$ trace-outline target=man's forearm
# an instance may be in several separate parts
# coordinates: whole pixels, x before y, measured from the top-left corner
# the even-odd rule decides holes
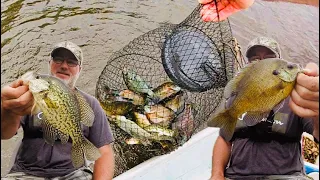
[[[309,5],[319,7],[319,0],[265,0],[263,1],[277,2],[277,1],[294,3],[301,4]]]
[[[95,161],[93,176],[93,179],[96,180],[110,180],[113,178],[114,172],[114,156],[113,152],[112,147],[111,145],[106,145],[99,149],[102,155],[97,161]]]
[[[1,105],[1,139],[4,140],[9,139],[15,135],[20,126],[20,122],[21,116],[15,115],[6,110],[3,109]]]
[[[225,167],[226,167],[230,157],[231,151],[231,145],[230,143],[225,141],[221,136],[218,136],[213,150],[212,163],[212,176],[220,176],[224,177],[224,173]]]

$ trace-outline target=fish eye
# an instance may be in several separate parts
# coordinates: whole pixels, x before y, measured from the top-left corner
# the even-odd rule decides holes
[[[35,78],[38,79],[41,77],[38,75],[37,74]]]
[[[288,64],[287,67],[289,69],[293,69],[293,64]]]
[[[279,71],[277,70],[275,70],[271,73],[274,75],[278,75],[279,73]]]

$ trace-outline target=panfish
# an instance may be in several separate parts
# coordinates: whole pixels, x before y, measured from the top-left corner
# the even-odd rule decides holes
[[[229,107],[215,114],[208,122],[208,126],[213,127],[220,127],[221,132],[225,135],[226,140],[230,140],[232,138],[237,121],[243,119],[247,126],[252,126],[260,122],[262,119],[267,117],[271,110],[290,94],[294,87],[296,78],[298,73],[303,72],[298,64],[291,63],[285,60],[276,58],[271,58],[250,63],[236,76],[228,83],[225,89],[224,96],[227,98],[232,98],[233,100]]]
[[[142,144],[142,141],[140,140],[151,140],[160,141],[165,140],[174,141],[174,139],[173,138],[169,136],[163,135],[154,134],[150,133],[142,128],[134,122],[124,116],[123,116],[115,115],[117,116],[112,116],[110,117],[110,121],[114,122],[117,126],[126,132],[134,138],[139,139]]]
[[[191,104],[187,104],[185,110],[176,118],[177,120],[176,122],[172,123],[172,129],[178,129],[180,133],[183,137],[183,138],[187,140],[190,139],[195,127],[194,122],[194,117],[192,113],[192,106]]]
[[[145,113],[149,120],[153,123],[157,124],[161,123],[168,124],[174,117],[175,116],[173,111],[159,104],[155,104],[157,105],[148,105],[144,106]]]
[[[123,78],[126,85],[128,89],[136,93],[140,93],[149,95],[149,97],[153,97],[154,96],[154,92],[153,92],[148,84],[137,74],[133,71],[132,70],[128,70],[124,69],[122,72]]]
[[[120,97],[131,100],[134,105],[144,105],[145,101],[145,98],[142,96],[130,90],[126,89],[127,90],[122,90],[119,94]]]
[[[171,99],[165,102],[164,106],[172,110],[173,111],[177,114],[179,114],[184,110],[185,106],[185,100],[184,93],[179,93],[176,95]]]
[[[36,111],[43,111],[43,118],[41,122],[44,140],[49,144],[53,145],[58,137],[63,145],[68,142],[69,136],[72,140],[71,159],[75,168],[81,167],[85,162],[84,157],[91,161],[97,160],[100,156],[100,152],[83,134],[81,127],[81,123],[87,126],[92,126],[94,118],[94,113],[90,106],[79,92],[78,90],[72,90],[61,80],[55,77],[47,75],[43,75],[27,72],[29,73],[21,77],[27,85],[28,84],[30,92],[33,94],[35,104],[32,110],[34,115]]]
[[[171,96],[171,95],[175,94],[181,90],[181,88],[173,83],[174,82],[166,82],[162,84],[154,89],[153,88],[154,96],[158,99],[156,100],[160,101],[166,98]]]
[[[109,117],[113,115],[125,115],[127,114],[134,109],[135,105],[134,107],[133,103],[125,101],[116,101],[112,102],[100,102],[100,104],[104,110],[107,116]]]

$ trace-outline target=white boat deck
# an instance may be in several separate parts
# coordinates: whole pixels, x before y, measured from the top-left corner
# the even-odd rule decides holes
[[[122,174],[113,179],[115,180],[205,180],[210,178],[211,172],[211,162],[212,152],[213,146],[215,141],[218,136],[219,128],[206,128],[192,137],[189,141],[175,151],[169,154],[156,157],[150,159],[144,162]]]

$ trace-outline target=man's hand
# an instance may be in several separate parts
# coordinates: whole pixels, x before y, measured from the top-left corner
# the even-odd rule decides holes
[[[289,105],[293,112],[297,115],[304,118],[318,118],[319,116],[319,76],[318,65],[314,63],[308,63],[305,68],[304,73],[300,73],[298,74],[296,84],[291,94],[291,97]]]
[[[205,4],[200,12],[202,19],[202,20],[207,22],[210,21],[221,21],[226,19],[231,15],[239,11],[247,8],[251,6],[254,2],[254,0],[217,0],[217,4],[216,5],[214,0],[198,0],[200,4]]]
[[[33,96],[31,92],[29,91],[28,86],[23,85],[23,81],[21,80],[17,80],[2,88],[1,93],[1,105],[3,110],[12,114],[18,115],[21,116],[29,114],[31,114],[31,109],[34,103]]]

